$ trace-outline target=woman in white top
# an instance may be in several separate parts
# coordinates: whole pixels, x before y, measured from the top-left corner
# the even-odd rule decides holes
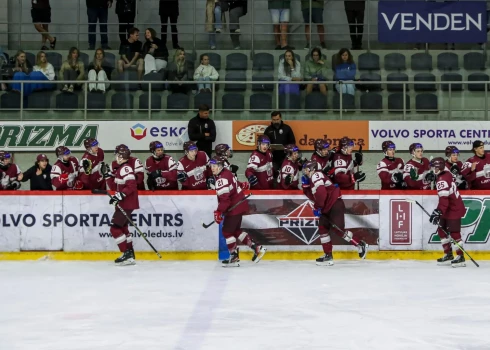
[[[30,74],[25,77],[26,80],[39,81],[54,81],[55,77],[55,73],[53,65],[48,62],[46,55],[44,51],[38,51],[36,58],[36,64],[33,68],[33,70]],[[56,87],[53,83],[33,83],[29,84],[25,84],[24,89],[24,95],[28,96],[33,92],[45,90],[52,90]]]
[[[278,77],[280,81],[302,81],[301,66],[299,61],[297,61],[292,50],[286,50],[283,58],[280,60],[278,70]],[[279,94],[300,94],[300,89],[299,84],[280,84],[279,89]]]
[[[209,64],[209,56],[203,53],[200,57],[200,64],[195,71],[194,76],[194,81],[215,81],[219,79],[219,74],[213,66]],[[211,92],[211,84],[201,83],[197,83],[199,92]]]

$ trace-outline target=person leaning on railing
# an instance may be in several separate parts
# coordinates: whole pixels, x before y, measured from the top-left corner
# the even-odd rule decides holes
[[[174,58],[172,62],[168,65],[168,80],[170,83],[170,90],[174,93],[182,93],[187,94],[190,89],[190,85],[186,84],[178,83],[181,81],[186,81],[191,80],[193,75],[191,62],[186,60],[185,51],[184,49],[177,49],[174,54]]]
[[[50,174],[52,166],[49,164],[49,160],[45,154],[40,154],[36,157],[36,161],[32,167],[25,171],[21,182],[25,182],[30,181],[30,190],[53,191]]]
[[[79,50],[75,47],[71,47],[68,54],[67,59],[63,63],[60,69],[59,76],[64,80],[72,80],[70,81],[78,80],[80,81],[85,79],[85,69],[84,64],[79,58]],[[65,92],[73,93],[74,89],[74,84],[64,84],[62,91]],[[77,83],[77,88],[79,85]]]

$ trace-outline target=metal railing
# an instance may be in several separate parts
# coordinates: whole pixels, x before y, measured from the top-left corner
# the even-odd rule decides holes
[[[321,118],[329,116],[342,120],[346,116],[358,113],[365,116],[372,112],[384,119],[390,120],[394,112],[400,114],[403,120],[407,120],[407,113],[415,112],[433,115],[429,119],[448,120],[462,116],[471,119],[468,114],[479,113],[479,120],[489,120],[489,99],[488,92],[490,81],[456,81],[433,82],[429,81],[350,81],[346,82],[328,81],[183,81],[176,82],[168,81],[105,81],[112,86],[106,94],[89,92],[89,84],[101,83],[101,81],[0,81],[9,84],[20,84],[17,101],[12,102],[17,94],[11,91],[6,98],[1,98],[0,113],[4,114],[8,111],[20,114],[20,120],[25,120],[28,112],[40,111],[44,113],[48,111],[56,112],[69,111],[81,114],[78,120],[88,120],[88,113],[109,111],[124,112],[137,112],[140,120],[144,112],[150,120],[155,113],[184,112],[194,111],[193,103],[208,103],[212,110],[212,117],[219,112],[228,113],[263,112],[263,119],[269,118],[270,109],[258,109],[253,106],[235,109],[223,107],[222,103],[217,103],[217,97],[230,93],[240,93],[245,96],[263,92],[270,96],[272,101],[272,109],[290,112],[301,112],[306,116],[314,113]],[[29,108],[31,96],[24,96],[26,84],[39,84],[78,85],[82,92],[75,92],[77,99],[76,105],[63,108],[53,108],[50,100],[45,108]],[[328,104],[326,108],[310,108],[304,103],[308,95],[304,92],[299,95],[285,94],[280,93],[280,87],[284,84],[291,85],[326,84],[329,90],[326,96],[316,91],[316,101]],[[397,91],[402,97],[400,108],[388,108],[384,102],[381,109],[374,109],[368,106],[362,106],[359,102],[363,94],[370,94],[365,98],[374,98],[376,94],[380,94],[382,99]],[[433,94],[439,99],[435,109],[407,108],[407,99],[425,93]],[[189,85],[189,91],[196,90],[196,84],[210,84],[211,92],[195,93],[194,96],[187,94],[172,94],[168,91],[175,84]],[[97,108],[89,100],[96,99],[105,103],[115,93],[123,93],[115,96],[126,99],[121,108]],[[344,84],[355,84],[364,90],[355,92],[353,105],[351,95],[337,93],[337,86],[340,90]],[[140,95],[135,90],[142,88],[147,95],[148,108],[136,108],[134,101],[140,101]],[[413,92],[412,84],[423,85],[435,85],[437,90]],[[153,98],[160,98],[160,104],[165,94],[167,98],[167,108],[153,108]],[[402,85],[402,90],[386,92],[388,85]],[[170,106],[177,99],[190,107]],[[250,94],[246,94],[247,85],[259,86],[259,89],[252,89]],[[4,99],[8,98],[11,108],[5,107]],[[109,116],[109,120],[117,120],[117,116]],[[129,84],[122,88],[116,88],[120,84]],[[471,86],[480,91],[470,91]],[[191,103],[191,96],[198,101]],[[465,106],[457,106],[458,101]],[[458,90],[463,84],[463,91]],[[242,85],[237,90],[236,85]],[[48,99],[48,94],[42,96]],[[40,119],[50,119],[49,116]],[[255,120],[260,116],[254,115]],[[94,95],[104,96],[98,98]]]

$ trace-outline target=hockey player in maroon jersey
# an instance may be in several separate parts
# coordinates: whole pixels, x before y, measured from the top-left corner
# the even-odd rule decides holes
[[[486,190],[490,189],[490,153],[485,153],[484,144],[482,141],[478,140],[473,143],[472,151],[475,155],[470,158],[463,164],[463,168],[461,172],[464,178],[468,181],[470,189],[475,190]]]
[[[332,175],[329,171],[333,169],[332,166],[332,161],[335,151],[329,149],[330,145],[328,142],[323,139],[317,139],[314,144],[314,148],[315,150],[310,159],[316,161],[319,165],[323,173],[328,176]]]
[[[180,159],[177,165],[177,179],[182,185],[182,190],[205,190],[214,188],[214,178],[208,166],[209,159],[206,153],[198,150],[196,142],[192,141],[186,141],[183,146],[185,156]]]
[[[17,164],[12,163],[12,155],[8,152],[0,151],[0,190],[18,190],[21,186],[20,182],[23,178],[23,174]]]
[[[272,159],[272,153],[270,150],[270,139],[264,135],[259,135],[257,142],[257,149],[253,151],[249,159],[245,175],[252,189],[265,190],[273,189],[274,177],[274,173]]]
[[[224,166],[229,170],[236,176],[238,177],[237,172],[239,168],[237,165],[231,164],[229,160],[233,157],[233,152],[230,146],[226,144],[219,144],[215,146],[215,155],[219,156],[224,157]]]
[[[377,172],[379,177],[381,181],[381,189],[384,190],[399,189],[403,189],[407,186],[403,179],[404,161],[400,158],[395,158],[396,147],[394,143],[390,140],[382,142],[382,150],[385,156],[377,165]]]
[[[262,258],[266,252],[266,248],[253,242],[247,232],[241,230],[242,217],[248,210],[248,205],[243,190],[249,188],[248,182],[240,183],[230,171],[224,167],[224,159],[219,156],[215,156],[209,162],[211,171],[215,179],[215,187],[218,198],[218,206],[214,213],[215,222],[219,224],[223,221],[222,231],[225,238],[230,255],[229,259],[222,261],[224,267],[232,267],[239,266],[239,249],[237,246],[237,239],[244,244],[250,247],[254,253],[252,261],[258,263]],[[241,202],[231,211],[225,214],[224,213],[239,202]]]
[[[79,178],[83,184],[85,189],[89,190],[92,189],[106,189],[106,185],[105,180],[101,172],[101,167],[104,161],[104,151],[100,148],[97,140],[93,138],[89,138],[84,141],[84,145],[86,150],[82,157],[80,161]]]
[[[459,154],[460,152],[458,148],[454,146],[447,146],[445,150],[446,160],[445,165],[446,163],[446,171],[450,171],[456,184],[459,190],[463,190],[468,189],[468,183],[464,178],[461,172],[463,168],[463,163],[459,159]]]
[[[414,143],[409,146],[409,151],[412,158],[405,165],[403,173],[403,178],[407,185],[407,189],[418,190],[430,190],[432,184],[435,180],[435,176],[430,167],[430,163],[428,159],[423,156],[423,148],[422,144],[418,143]]]
[[[152,141],[149,146],[149,149],[152,155],[145,161],[145,167],[147,174],[147,185],[149,190],[178,190],[177,173],[177,164],[171,156],[165,154],[165,150],[163,144],[158,141]]]
[[[117,204],[130,216],[134,210],[139,209],[138,193],[135,173],[129,162],[131,152],[128,148],[120,147],[116,150],[115,157],[115,162],[119,165],[114,173],[115,194],[110,199],[109,204],[116,206],[110,225],[110,232],[116,243],[119,249],[123,254],[114,261],[119,265],[131,265],[135,264],[135,255],[133,247],[132,238],[128,226],[129,222],[125,215],[118,209]]]
[[[135,173],[137,185],[137,190],[145,190],[144,179],[144,169],[143,165],[139,159],[135,157],[130,156],[127,163],[131,166]],[[110,189],[114,190],[115,186],[114,181],[114,175],[119,166],[114,160],[109,168],[106,164],[102,164],[101,171]],[[114,153],[115,156],[121,147],[128,150],[131,155],[131,151],[128,146],[124,144],[121,144],[116,146]]]
[[[297,146],[293,144],[289,144],[284,147],[286,157],[283,162],[280,170],[280,174],[278,178],[278,183],[280,184],[280,188],[286,190],[298,190],[299,175],[300,169],[302,169],[303,164],[305,161],[301,159],[301,155]]]
[[[319,228],[320,241],[325,255],[315,260],[318,266],[329,266],[333,265],[332,246],[330,232],[334,232],[348,242],[357,247],[361,259],[365,258],[368,246],[365,242],[354,237],[352,232],[345,230],[345,223],[344,219],[345,211],[345,205],[342,199],[340,190],[338,185],[332,183],[326,175],[320,170],[317,162],[309,160],[303,167],[302,186],[304,194],[314,203],[314,215],[319,218],[318,226]]]
[[[352,160],[352,153],[354,145],[353,141],[347,137],[343,137],[339,142],[340,150],[334,154],[332,158],[333,172],[333,179],[335,183],[339,185],[340,189],[347,190],[354,190],[355,184],[364,181],[366,177],[365,173],[361,171],[355,171],[355,167],[362,164],[363,158],[362,153],[356,151]]]
[[[436,186],[439,198],[438,206],[432,213],[429,221],[435,225],[439,225],[437,232],[441,240],[445,255],[436,261],[442,264],[450,262],[453,267],[462,267],[466,266],[463,251],[455,244],[457,256],[455,260],[452,252],[451,241],[444,231],[440,227],[450,234],[453,240],[462,246],[461,231],[461,218],[465,216],[466,210],[462,199],[459,193],[452,174],[446,168],[445,159],[438,157],[431,160],[431,167],[436,176]]]
[[[79,190],[83,189],[83,183],[78,179],[79,175],[79,163],[76,157],[71,156],[71,152],[66,146],[60,146],[56,148],[55,152],[57,159],[51,170],[51,178],[52,184],[55,188],[55,190]]]

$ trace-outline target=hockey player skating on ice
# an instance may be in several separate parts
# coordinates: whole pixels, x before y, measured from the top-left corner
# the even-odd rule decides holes
[[[18,190],[21,186],[20,182],[23,178],[23,174],[20,169],[17,165],[12,163],[12,155],[8,152],[0,151],[0,190]]]
[[[252,189],[267,190],[274,188],[273,181],[274,183],[274,172],[272,158],[272,153],[270,150],[270,138],[264,135],[259,135],[257,142],[257,149],[253,151],[249,159],[245,175]]]
[[[134,170],[129,163],[130,155],[129,148],[119,147],[115,155],[115,161],[118,165],[117,169],[114,173],[114,179],[113,183],[115,192],[108,203],[116,207],[111,221],[110,232],[116,243],[119,249],[123,254],[114,261],[119,265],[130,265],[135,264],[135,254],[133,249],[132,238],[128,228],[128,221],[125,215],[118,209],[117,204],[130,216],[133,211],[139,208],[139,204],[136,177]]]
[[[334,168],[334,181],[341,189],[350,190],[354,190],[355,184],[364,181],[366,177],[365,173],[361,171],[355,171],[356,166],[362,165],[363,159],[362,153],[356,151],[353,159],[352,155],[354,144],[352,140],[347,137],[343,137],[340,141],[340,150],[333,155],[332,160],[332,164]]]
[[[239,249],[237,246],[237,239],[244,244],[250,247],[254,253],[252,261],[258,263],[262,258],[266,252],[266,248],[253,242],[247,232],[241,230],[242,217],[248,210],[248,205],[243,190],[250,188],[247,182],[240,183],[230,171],[224,167],[224,158],[215,155],[209,162],[212,173],[215,178],[216,191],[218,198],[218,206],[214,213],[214,217],[217,224],[223,223],[222,231],[225,238],[230,255],[229,259],[222,261],[223,267],[232,267],[239,266]],[[243,201],[236,207],[225,215],[224,214],[228,209],[240,202]]]
[[[463,190],[468,189],[468,184],[462,175],[461,171],[463,167],[463,163],[459,159],[459,154],[460,152],[458,148],[454,146],[449,146],[445,148],[446,161],[445,163],[446,167],[446,171],[450,171],[456,184],[459,190]]]
[[[149,146],[149,149],[152,155],[148,157],[145,163],[145,168],[148,176],[147,179],[147,185],[149,190],[178,190],[177,173],[177,164],[171,156],[165,154],[165,150],[162,143],[158,141],[152,141]]]
[[[214,179],[211,172],[208,167],[209,157],[205,152],[199,151],[195,141],[188,141],[183,144],[183,147],[185,154],[179,161],[177,167],[177,179],[182,185],[182,190],[205,190],[214,188]]]
[[[139,159],[135,157],[130,156],[127,163],[134,171],[138,190],[145,190],[144,179],[144,169],[143,165]],[[109,188],[114,188],[114,175],[119,167],[118,161],[113,161],[110,168],[105,164],[101,168],[102,173],[108,184]],[[131,151],[128,146],[124,144],[121,144],[116,146],[114,153],[114,155],[118,154],[120,149],[126,149],[131,155]]]
[[[365,242],[354,237],[352,231],[346,231],[344,218],[345,212],[345,205],[342,199],[340,190],[338,186],[333,184],[320,170],[318,164],[314,161],[308,161],[303,168],[302,185],[304,194],[314,203],[314,215],[319,218],[318,226],[321,244],[325,255],[315,260],[318,266],[329,266],[333,265],[332,246],[330,232],[334,232],[345,240],[358,248],[359,256],[362,260],[366,257],[368,245]]]
[[[55,190],[79,190],[83,189],[83,183],[78,179],[79,175],[79,163],[76,157],[71,156],[71,151],[67,147],[63,146],[58,146],[55,151],[57,159],[51,170],[51,175],[52,184],[55,188]]]
[[[416,190],[430,190],[432,184],[435,179],[435,175],[430,169],[430,163],[428,159],[423,156],[423,148],[422,144],[418,143],[414,143],[409,146],[409,151],[412,158],[405,165],[403,174],[403,178],[407,185],[407,189]]]
[[[381,189],[384,190],[399,189],[403,189],[407,186],[403,179],[404,161],[400,158],[395,158],[396,146],[392,141],[389,140],[382,143],[382,150],[385,156],[377,165],[377,172],[379,177],[381,181]]]
[[[484,144],[482,141],[478,140],[473,143],[472,149],[474,156],[468,159],[463,165],[462,174],[469,183],[469,188],[473,190],[486,190],[490,189],[490,153],[485,153]]]
[[[229,170],[236,176],[238,176],[237,173],[239,168],[237,165],[231,164],[229,160],[233,157],[233,152],[230,146],[226,144],[217,144],[215,148],[215,155],[218,156],[223,157],[224,161],[224,166]]]
[[[446,232],[450,233],[451,237],[462,246],[461,231],[461,219],[466,213],[465,207],[451,172],[447,171],[444,158],[438,157],[431,160],[431,166],[432,170],[436,176],[436,186],[439,198],[439,202],[437,207],[430,216],[430,222],[435,225],[440,225]],[[438,228],[437,232],[441,240],[445,255],[441,258],[437,260],[439,264],[450,263],[454,267],[466,267],[463,253],[456,244],[456,250],[457,256],[454,258],[451,245],[451,240],[441,228]]]
[[[284,147],[284,151],[286,155],[286,157],[283,162],[280,169],[278,181],[280,188],[285,190],[292,189],[297,190],[299,181],[299,174],[303,164],[306,160],[300,159],[301,155],[297,146],[293,144],[289,144]]]
[[[79,178],[83,184],[85,190],[96,189],[106,189],[106,182],[101,171],[102,164],[104,164],[104,151],[100,148],[97,140],[93,138],[89,138],[83,141],[86,150],[80,161]]]

